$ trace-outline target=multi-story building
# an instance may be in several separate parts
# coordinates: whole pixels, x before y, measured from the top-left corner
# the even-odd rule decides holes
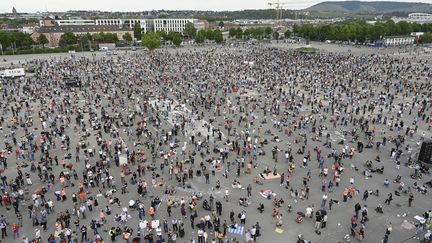
[[[129,26],[129,28],[133,28],[135,25],[135,24],[139,23],[141,27],[141,29],[143,33],[147,32],[147,21],[144,19],[99,19],[95,20],[95,22],[96,25],[114,25],[121,26],[119,25],[125,26]]]
[[[61,20],[49,18],[40,20],[40,28],[33,36],[37,36],[42,33],[47,35],[50,46],[57,46],[61,35],[66,32],[72,32],[76,34],[88,33],[111,32],[117,33],[120,40],[125,32],[131,32],[133,37],[133,27],[139,22],[143,34],[148,31],[183,32],[187,23],[192,23],[199,30],[208,28],[209,24],[205,21],[194,19],[117,19],[99,19],[95,20],[83,19],[63,19]]]
[[[383,38],[384,44],[386,46],[396,46],[407,45],[411,45],[415,43],[416,39],[416,37],[414,36],[387,36]]]
[[[392,18],[393,21],[397,23],[397,22],[402,21],[406,21],[410,23],[417,23],[421,24],[426,23],[432,23],[432,14],[424,13],[412,13],[407,15],[409,16],[406,18],[400,18],[396,17]]]
[[[63,26],[68,25],[95,25],[95,21],[94,20],[86,19],[54,19],[56,20],[52,20],[53,25]],[[40,20],[40,26],[47,26],[47,24],[46,19],[44,20]],[[48,26],[50,26],[49,24]]]
[[[153,19],[153,28],[155,32],[160,31],[171,32],[178,32],[183,33],[184,30],[187,23],[193,23],[193,24],[198,21],[195,19]]]
[[[58,46],[60,41],[60,37],[67,32],[71,32],[76,35],[80,35],[88,33],[93,34],[103,32],[108,33],[112,33],[116,34],[119,39],[123,39],[123,35],[127,33],[131,34],[133,37],[133,30],[127,26],[107,25],[71,25],[67,26],[42,26],[32,35],[32,39],[36,41],[40,34],[44,34],[47,38],[49,42],[49,46],[54,47]]]

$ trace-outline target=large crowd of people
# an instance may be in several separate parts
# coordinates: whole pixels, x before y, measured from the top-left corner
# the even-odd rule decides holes
[[[232,47],[160,50],[151,53],[133,52],[116,56],[75,56],[28,60],[24,65],[33,67],[35,72],[18,79],[4,79],[0,97],[2,111],[0,121],[2,142],[0,158],[1,178],[0,186],[1,206],[0,227],[3,239],[18,242],[196,242],[307,242],[311,238],[322,237],[320,242],[336,242],[355,238],[369,242],[392,242],[393,226],[388,221],[378,239],[368,238],[368,234],[379,229],[368,228],[377,215],[389,214],[394,203],[411,210],[418,239],[430,242],[432,218],[430,199],[431,178],[427,166],[416,162],[421,143],[431,137],[432,61],[384,55],[359,55],[324,52],[304,54],[291,50],[256,45],[251,47]],[[336,241],[324,232],[335,225],[336,217],[345,226]],[[288,241],[284,237],[294,231],[295,239]],[[304,224],[300,231],[290,224]],[[422,202],[430,207],[415,207]]]

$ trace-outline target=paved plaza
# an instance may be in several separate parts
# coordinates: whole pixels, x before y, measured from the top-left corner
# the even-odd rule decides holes
[[[419,242],[431,227],[432,213],[430,173],[416,163],[422,142],[432,138],[431,96],[432,56],[414,50],[380,50],[368,47],[351,47],[312,43],[321,50],[313,55],[295,52],[297,44],[273,43],[265,45],[215,46],[157,50],[153,53],[141,51],[119,51],[118,55],[108,56],[103,53],[90,53],[7,56],[0,66],[30,66],[36,70],[19,79],[4,79],[1,92],[1,190],[0,225],[3,241],[16,242],[146,242],[292,242]],[[81,82],[79,88],[67,82],[76,78]]]

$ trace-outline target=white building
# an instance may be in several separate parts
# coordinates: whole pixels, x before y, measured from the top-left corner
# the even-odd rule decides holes
[[[26,34],[31,34],[35,32],[35,26],[31,26],[27,25],[26,26],[22,26],[21,31]]]
[[[396,17],[392,18],[393,21],[397,23],[397,22],[402,21],[406,21],[410,23],[417,23],[421,24],[426,23],[432,23],[432,14],[424,13],[412,13],[407,15],[409,16],[406,18],[400,18]]]
[[[414,36],[386,36],[388,37],[384,37],[384,45],[387,46],[395,46],[408,45],[412,45],[415,43],[416,37]]]
[[[145,19],[97,19],[95,22],[96,25],[112,25],[123,26],[125,25],[129,27],[129,28],[133,28],[135,25],[135,24],[139,23],[141,27],[141,29],[143,33],[147,32],[147,23]]]
[[[132,28],[138,23],[140,24],[142,32],[153,31],[178,32],[182,33],[184,30],[187,23],[193,23],[197,30],[206,29],[208,26],[208,22],[195,19],[122,19],[99,19],[95,20],[81,19],[67,19],[57,20],[49,19],[49,21],[45,20],[40,20],[40,26],[48,26],[47,22],[51,26],[55,25],[59,26],[82,25],[112,26],[124,26]]]
[[[160,31],[171,32],[169,31],[183,33],[184,30],[187,23],[193,23],[197,21],[198,20],[192,19],[154,19],[153,22],[153,28],[155,32]]]
[[[95,21],[94,20],[84,19],[61,19],[59,20],[53,20],[54,23],[59,26],[72,25],[95,25]],[[44,26],[44,20],[40,20],[40,26]]]

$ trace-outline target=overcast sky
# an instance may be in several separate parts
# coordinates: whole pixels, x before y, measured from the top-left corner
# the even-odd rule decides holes
[[[131,11],[154,10],[166,9],[169,10],[231,10],[258,9],[269,8],[268,1],[274,2],[278,0],[0,0],[0,12],[11,12],[13,6],[19,12],[54,11],[79,10],[96,10],[119,11]],[[299,9],[306,8],[314,4],[321,2],[321,0],[281,0],[281,2],[290,2],[284,6],[288,9]],[[406,2],[421,2],[432,3],[432,0],[398,0]]]

